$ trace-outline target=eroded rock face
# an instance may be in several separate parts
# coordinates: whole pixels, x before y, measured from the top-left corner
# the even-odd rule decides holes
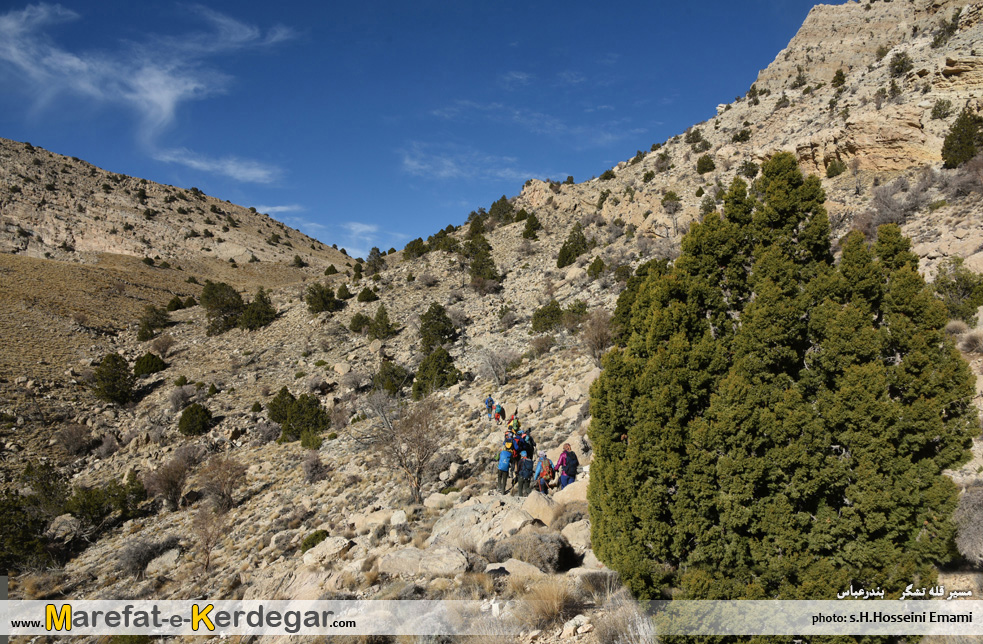
[[[406,548],[384,555],[379,561],[379,572],[395,576],[401,575],[412,576],[420,575],[435,576],[453,576],[466,571],[468,567],[467,557],[460,548],[439,546],[421,550],[416,548]]]
[[[310,549],[304,554],[303,559],[304,565],[316,569],[326,569],[334,563],[356,544],[345,537],[328,537],[316,546]]]

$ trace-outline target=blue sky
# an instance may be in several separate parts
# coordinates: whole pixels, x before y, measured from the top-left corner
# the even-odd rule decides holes
[[[464,220],[469,212],[504,195],[514,196],[528,177],[585,180],[713,115],[715,106],[743,93],[796,32],[814,2],[803,0],[755,0],[693,3],[503,2],[452,1],[316,3],[239,1],[198,4],[104,0],[92,3],[0,4],[0,135],[88,161],[108,170],[205,192],[265,212],[321,240],[363,256],[373,244],[384,250]]]

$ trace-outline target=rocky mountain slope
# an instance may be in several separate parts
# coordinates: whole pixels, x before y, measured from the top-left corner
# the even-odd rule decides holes
[[[197,193],[122,177],[15,142],[0,144],[0,247],[2,334],[10,347],[0,365],[0,440],[6,485],[25,492],[18,475],[37,457],[55,463],[75,486],[97,486],[162,472],[162,466],[182,462],[189,472],[177,510],[156,502],[154,512],[110,525],[96,538],[70,513],[53,520],[49,535],[58,543],[94,540],[60,569],[27,571],[13,582],[15,596],[111,598],[423,597],[560,598],[558,611],[523,623],[523,640],[605,641],[632,616],[623,611],[617,581],[592,555],[585,495],[590,463],[588,389],[598,373],[573,316],[548,332],[533,332],[532,313],[554,298],[566,309],[613,310],[627,268],[678,253],[679,237],[704,208],[719,208],[718,191],[778,149],[795,151],[804,170],[823,175],[836,234],[890,220],[903,224],[929,277],[944,257],[963,256],[974,270],[983,270],[983,176],[941,168],[941,143],[959,109],[981,110],[983,61],[981,3],[897,1],[815,8],[788,47],[762,72],[750,94],[717,108],[716,116],[580,185],[529,181],[512,205],[536,215],[543,225],[535,241],[523,237],[524,221],[498,225],[485,232],[503,279],[501,291],[486,294],[471,287],[466,263],[458,253],[435,250],[414,259],[391,253],[377,279],[350,275],[353,260],[256,213]],[[446,346],[464,380],[431,396],[440,450],[423,477],[423,504],[414,504],[404,476],[357,437],[379,423],[371,399],[371,378],[390,360],[414,372],[421,363],[420,317],[433,302],[442,305],[461,332]],[[136,321],[144,306],[202,292],[189,278],[227,281],[250,295],[260,285],[270,288],[278,317],[263,329],[209,336],[200,306],[173,312],[163,355],[168,367],[140,380],[140,402],[119,406],[97,401],[85,381],[102,355],[117,350],[132,364],[154,344],[136,340]],[[494,458],[503,428],[487,421],[481,401],[490,394],[514,410],[552,457],[569,441],[585,466],[581,481],[551,498],[500,496],[494,490]],[[298,441],[278,445],[268,406],[280,388],[312,396],[331,413],[333,426],[319,450],[304,450]],[[311,314],[301,297],[313,282],[378,290],[379,301],[348,300],[341,311]],[[205,499],[223,456],[245,466],[229,512],[214,520]],[[392,338],[376,341],[349,328],[356,314],[374,317],[381,302],[398,330]],[[188,438],[177,431],[181,411],[197,401],[219,420],[206,435]],[[569,267],[556,268],[559,248],[576,222],[597,244]],[[974,461],[952,475],[962,485],[977,481],[983,457],[977,444]],[[77,455],[68,451],[66,428],[91,440]],[[510,370],[496,373],[494,358],[505,357]],[[144,574],[132,575],[134,559],[147,564]],[[596,275],[586,270],[599,257],[605,267]],[[977,375],[983,368],[979,356],[967,354]],[[304,542],[316,534],[324,539],[305,551]],[[310,266],[290,267],[296,253]],[[467,226],[450,234],[463,243]],[[324,277],[328,263],[341,271]]]

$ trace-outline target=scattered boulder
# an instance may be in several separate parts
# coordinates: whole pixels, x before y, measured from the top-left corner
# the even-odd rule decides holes
[[[591,548],[591,542],[590,525],[588,520],[581,520],[569,524],[562,529],[561,533],[578,553],[583,553]]]
[[[337,536],[327,538],[316,546],[304,553],[303,560],[304,565],[313,568],[324,569],[350,550],[356,543],[343,537]]]
[[[502,574],[519,577],[536,577],[544,574],[540,569],[533,565],[514,558],[512,558],[500,563],[491,563],[486,566],[485,572],[498,576]]]
[[[577,478],[579,479],[568,485],[563,489],[558,491],[554,494],[553,499],[557,504],[562,504],[587,501],[587,494],[588,480],[579,478],[579,473]]]
[[[81,521],[70,514],[64,514],[53,519],[45,533],[46,537],[51,540],[66,543],[74,539],[79,533],[81,529]]]
[[[522,506],[522,510],[528,513],[532,517],[541,521],[546,525],[550,525],[556,517],[558,513],[558,505],[555,500],[538,492],[533,491],[529,494]]]
[[[395,576],[400,575],[414,576],[418,575],[439,576],[449,577],[465,572],[468,568],[468,561],[464,551],[455,547],[439,546],[423,550],[411,547],[401,549],[384,555],[379,562],[379,572]]]

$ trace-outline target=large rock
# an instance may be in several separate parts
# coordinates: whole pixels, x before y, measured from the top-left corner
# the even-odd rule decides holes
[[[392,509],[381,509],[370,513],[355,516],[351,519],[351,523],[357,533],[361,533],[367,530],[370,530],[376,526],[390,523],[391,518],[395,511]]]
[[[581,470],[576,480],[563,489],[556,492],[553,496],[553,500],[558,504],[562,504],[587,501],[587,491],[588,483]]]
[[[460,492],[452,492],[447,494],[443,494],[438,492],[427,497],[424,501],[424,506],[433,509],[446,509],[454,506],[461,496]]]
[[[549,526],[559,513],[559,506],[553,499],[539,492],[535,491],[529,494],[522,506],[522,509],[534,518],[542,521],[545,525]]]
[[[328,538],[306,552],[303,557],[303,564],[311,568],[325,568],[336,561],[353,547],[356,543],[343,537],[337,536]]]
[[[379,560],[379,572],[395,576],[400,575],[414,576],[418,575],[437,576],[452,576],[465,572],[468,567],[467,557],[461,549],[454,547],[439,546],[422,550],[411,547],[388,553]]]
[[[502,571],[510,576],[523,577],[538,577],[544,574],[540,569],[533,565],[513,558],[510,558],[504,562],[498,563],[491,563],[486,566],[485,573],[502,574]]]
[[[562,529],[561,533],[579,554],[591,549],[591,535],[589,521],[585,519],[568,524]]]
[[[69,542],[81,531],[81,521],[70,514],[63,514],[52,520],[45,534],[45,536],[54,541]]]
[[[445,544],[458,546],[465,545],[479,547],[488,540],[498,540],[504,538],[533,518],[526,513],[518,512],[523,500],[518,497],[498,497],[485,496],[471,498],[466,504],[452,508],[443,514],[434,525],[427,541],[428,546]]]

